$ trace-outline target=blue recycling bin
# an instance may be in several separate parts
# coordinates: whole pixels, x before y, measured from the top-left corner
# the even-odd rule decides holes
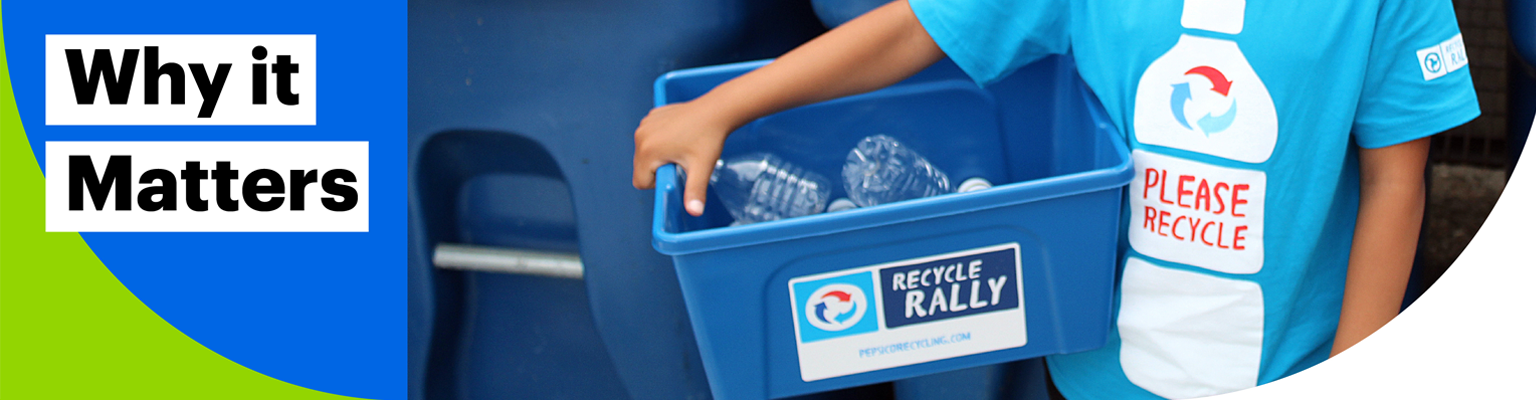
[[[1008,78],[984,89],[977,86],[948,60],[883,90],[793,109],[760,119],[734,132],[723,147],[723,157],[763,150],[828,177],[838,177],[848,150],[863,137],[884,133],[902,140],[956,180],[980,176],[999,185],[990,189],[736,227],[724,207],[712,193],[700,218],[682,212],[682,173],[670,164],[658,170],[652,229],[654,249],[672,258],[712,393],[718,399],[781,398],[1103,346],[1109,327],[1123,188],[1134,178],[1127,145],[1079,77],[1070,56],[1052,56],[1024,67]],[[765,64],[761,61],[676,71],[658,78],[655,85],[656,106],[694,99],[720,83]],[[846,196],[835,184],[832,197]]]

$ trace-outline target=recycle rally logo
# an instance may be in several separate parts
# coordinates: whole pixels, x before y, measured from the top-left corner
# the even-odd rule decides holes
[[[1232,126],[1237,114],[1237,100],[1232,99],[1230,107],[1224,112],[1219,115],[1208,113],[1194,121],[1205,135],[1222,132]],[[1188,82],[1172,84],[1173,90],[1170,101],[1171,110],[1175,120],[1186,129],[1194,130],[1186,116],[1186,107],[1194,97]],[[1198,66],[1187,71],[1184,76],[1199,75],[1210,81],[1212,85],[1211,90],[1224,98],[1229,97],[1230,88],[1233,82],[1227,79],[1221,71],[1209,66]]]
[[[826,285],[813,292],[806,306],[805,313],[810,324],[824,331],[841,331],[852,327],[862,319],[868,307],[864,291],[857,286],[839,283]]]

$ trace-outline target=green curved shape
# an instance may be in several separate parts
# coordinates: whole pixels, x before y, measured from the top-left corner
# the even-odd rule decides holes
[[[31,151],[14,100],[3,41],[0,41],[0,146],[0,399],[348,399],[353,398],[313,390],[272,378],[238,364],[197,343],[153,312],[116,279],[77,233],[45,233],[43,175]]]

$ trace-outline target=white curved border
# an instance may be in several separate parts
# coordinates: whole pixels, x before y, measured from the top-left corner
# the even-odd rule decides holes
[[[1464,252],[1438,282],[1409,308],[1385,327],[1341,355],[1291,377],[1259,387],[1212,398],[1227,400],[1253,399],[1340,398],[1507,398],[1512,395],[1527,396],[1536,388],[1531,382],[1536,373],[1536,321],[1536,232],[1536,156],[1536,148],[1526,142],[1525,161],[1511,177],[1490,216]]]

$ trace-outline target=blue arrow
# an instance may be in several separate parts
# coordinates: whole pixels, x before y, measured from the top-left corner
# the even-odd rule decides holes
[[[826,317],[825,312],[827,309],[827,304],[824,302],[818,304],[815,309],[815,313],[817,317],[821,319],[825,322],[830,324],[831,323],[835,323]]]
[[[1197,123],[1205,133],[1206,137],[1213,133],[1220,132],[1230,127],[1234,123],[1236,112],[1236,103],[1234,98],[1232,105],[1226,113],[1220,116],[1215,116],[1208,114],[1197,121]]]
[[[1180,83],[1172,85],[1174,89],[1170,101],[1172,109],[1172,113],[1178,122],[1187,129],[1192,129],[1188,123],[1184,115],[1184,106],[1187,101],[1192,99],[1191,91],[1188,83]]]
[[[850,303],[850,307],[848,311],[842,314],[838,315],[837,319],[838,319],[837,323],[841,324],[846,322],[847,319],[851,318],[854,314],[858,306],[857,303]]]

